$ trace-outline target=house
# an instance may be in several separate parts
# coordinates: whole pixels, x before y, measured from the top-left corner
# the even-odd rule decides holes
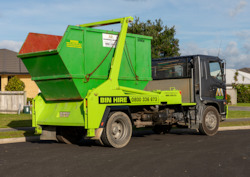
[[[239,84],[250,85],[250,73],[245,72],[238,70],[238,75],[237,79],[238,79],[237,83]],[[237,70],[235,69],[226,69],[226,83],[227,87],[232,87],[232,84],[236,82],[234,79],[235,74]]]
[[[245,72],[238,70],[238,78],[237,76],[238,81],[236,82],[234,78],[235,74],[237,70],[235,69],[226,69],[226,79],[227,95],[228,93],[231,97],[231,100],[232,104],[237,104],[237,94],[236,90],[232,88],[232,84],[235,83],[247,85],[250,85],[250,73]]]
[[[0,49],[0,91],[5,91],[5,86],[7,85],[8,81],[11,77],[16,76],[22,81],[24,82],[25,86],[25,90],[28,98],[33,98],[38,94],[39,90],[39,89],[34,81],[31,80],[31,77],[29,73],[24,65],[21,60],[17,57],[17,53],[13,51],[6,49]]]

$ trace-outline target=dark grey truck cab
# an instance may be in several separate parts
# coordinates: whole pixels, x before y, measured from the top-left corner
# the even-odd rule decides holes
[[[181,90],[182,98],[182,103],[196,103],[195,109],[190,107],[186,110],[189,112],[193,109],[195,110],[192,117],[191,121],[184,120],[185,123],[189,123],[188,126],[193,129],[198,129],[203,134],[209,135],[213,135],[218,131],[219,121],[225,120],[227,112],[226,100],[225,65],[225,60],[220,59],[219,57],[203,55],[192,55],[188,56],[184,56],[167,58],[155,59],[152,60],[152,74],[153,80],[146,86],[145,90],[168,90],[172,87],[175,87],[176,89]]]

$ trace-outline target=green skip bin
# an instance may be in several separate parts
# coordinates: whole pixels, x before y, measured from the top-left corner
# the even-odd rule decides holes
[[[115,32],[91,28],[76,26],[68,26],[64,36],[60,36],[34,33],[29,33],[18,55],[22,60],[30,74],[32,78],[36,83],[41,91],[43,96],[47,101],[52,100],[80,100],[84,99],[88,91],[98,86],[108,79],[111,63],[116,46],[115,47],[119,33]],[[124,49],[119,77],[119,85],[122,86],[138,89],[143,89],[151,79],[151,37],[132,34],[127,34]]]

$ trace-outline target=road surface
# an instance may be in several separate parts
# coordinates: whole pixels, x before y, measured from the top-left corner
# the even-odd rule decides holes
[[[250,130],[223,131],[212,137],[199,135],[198,133],[190,133],[157,135],[149,130],[135,132],[129,144],[125,148],[119,149],[97,146],[90,142],[80,146],[61,144],[51,141],[32,142],[0,145],[0,176],[8,177],[23,176],[27,177],[72,176],[100,177],[104,176],[111,177],[164,177],[168,176],[173,177],[218,177],[250,177]]]

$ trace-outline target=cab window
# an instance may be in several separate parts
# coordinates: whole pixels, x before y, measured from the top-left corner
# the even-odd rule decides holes
[[[219,62],[209,62],[210,73],[210,77],[211,75],[212,77],[217,79],[221,81],[222,81],[222,74],[221,67]]]
[[[183,78],[187,78],[191,77],[191,68],[190,59],[186,58],[181,58],[183,59],[163,59],[154,61],[153,59],[152,64],[152,75],[153,79],[170,79]]]

